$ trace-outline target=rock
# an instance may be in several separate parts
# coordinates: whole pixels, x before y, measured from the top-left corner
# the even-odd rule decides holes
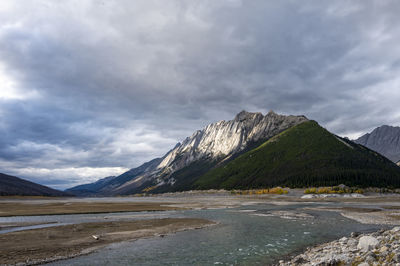
[[[365,262],[358,264],[358,266],[369,266],[369,264]]]
[[[362,194],[357,193],[353,193],[352,192],[351,197],[356,198],[365,198],[366,196]]]
[[[394,255],[392,259],[394,262],[399,263],[400,263],[400,254],[398,253]]]
[[[375,237],[371,236],[364,236],[359,239],[359,244],[358,242],[357,248],[362,250],[364,252],[368,251],[377,247],[379,243],[379,242]]]
[[[308,262],[308,260],[306,260],[302,257],[300,257],[296,258],[293,262],[299,264],[303,264]]]
[[[311,194],[306,194],[308,195],[304,195],[300,198],[305,199],[310,199],[318,197],[317,195]]]
[[[371,255],[375,253],[372,253],[370,254],[369,255],[365,257],[365,262],[370,263],[372,263],[376,261],[376,256]]]
[[[400,232],[400,227],[394,227],[391,231],[391,232],[396,233],[396,232]]]
[[[347,241],[347,245],[350,247],[354,247],[358,244],[357,240],[356,240],[352,238]]]
[[[357,237],[361,234],[358,232],[353,232],[349,235],[353,238]]]
[[[379,250],[380,253],[384,253],[388,251],[388,248],[386,246],[382,246]]]
[[[92,236],[95,240],[99,240],[100,237],[97,235],[92,235]]]

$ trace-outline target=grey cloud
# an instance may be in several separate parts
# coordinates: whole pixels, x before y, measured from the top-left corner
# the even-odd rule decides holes
[[[23,172],[24,167],[36,167],[50,170],[89,167],[95,169],[114,167],[130,168],[162,154],[193,131],[217,120],[230,119],[242,109],[266,112],[271,109],[284,114],[305,114],[337,134],[353,136],[383,124],[399,125],[400,111],[397,103],[400,98],[399,79],[400,4],[396,1],[333,1],[329,2],[313,1],[178,1],[31,1],[6,1],[11,7],[4,11],[0,10],[0,64],[4,66],[3,74],[12,80],[20,93],[37,92],[37,97],[22,99],[0,99],[0,155],[2,171],[14,171],[28,177],[44,180],[49,177],[39,171]],[[93,180],[95,175],[78,176],[74,171],[60,173],[51,184]]]

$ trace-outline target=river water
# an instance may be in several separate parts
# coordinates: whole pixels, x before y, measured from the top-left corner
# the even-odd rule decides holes
[[[0,222],[24,222],[39,223],[58,222],[54,225],[88,222],[175,217],[190,217],[203,218],[218,222],[218,225],[196,230],[185,231],[163,237],[156,237],[113,244],[88,255],[55,262],[48,265],[270,265],[290,254],[300,252],[307,247],[339,238],[348,235],[353,231],[366,232],[377,230],[383,226],[375,225],[365,225],[343,217],[335,212],[304,210],[303,207],[317,207],[321,204],[306,204],[302,203],[286,206],[279,206],[268,204],[260,204],[229,209],[188,210],[182,211],[152,212],[120,213],[68,215],[9,217],[0,218]],[[285,216],[280,215],[275,211],[285,211]],[[25,228],[14,228],[9,230],[20,230]],[[331,205],[339,206],[333,203],[327,203]],[[297,215],[289,215],[297,212]],[[5,233],[4,229],[0,233]]]

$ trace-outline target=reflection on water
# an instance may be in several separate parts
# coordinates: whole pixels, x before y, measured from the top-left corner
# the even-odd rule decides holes
[[[377,230],[381,226],[371,225],[363,225],[345,218],[334,212],[322,212],[301,210],[307,205],[277,206],[264,204],[264,205],[251,206],[235,209],[176,211],[165,213],[152,213],[153,215],[163,217],[193,217],[204,218],[219,222],[218,225],[198,230],[182,232],[162,238],[152,238],[114,244],[88,255],[53,263],[51,265],[258,265],[262,265],[274,263],[282,257],[311,245],[332,240],[348,234],[353,231],[366,231]],[[125,214],[81,215],[82,221],[90,218],[100,220],[107,216],[110,219],[135,219],[150,218],[142,213],[123,213]],[[75,221],[79,220],[75,217]]]

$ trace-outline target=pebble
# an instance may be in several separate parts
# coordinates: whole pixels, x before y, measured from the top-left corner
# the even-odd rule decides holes
[[[349,237],[342,237],[341,239],[326,243],[313,248],[309,248],[302,254],[294,257],[288,261],[279,261],[279,265],[283,266],[296,265],[305,265],[309,266],[314,265],[357,265],[361,266],[374,265],[393,265],[400,266],[400,227],[395,227],[390,230],[380,230],[380,231],[368,234],[362,234],[353,232]]]

